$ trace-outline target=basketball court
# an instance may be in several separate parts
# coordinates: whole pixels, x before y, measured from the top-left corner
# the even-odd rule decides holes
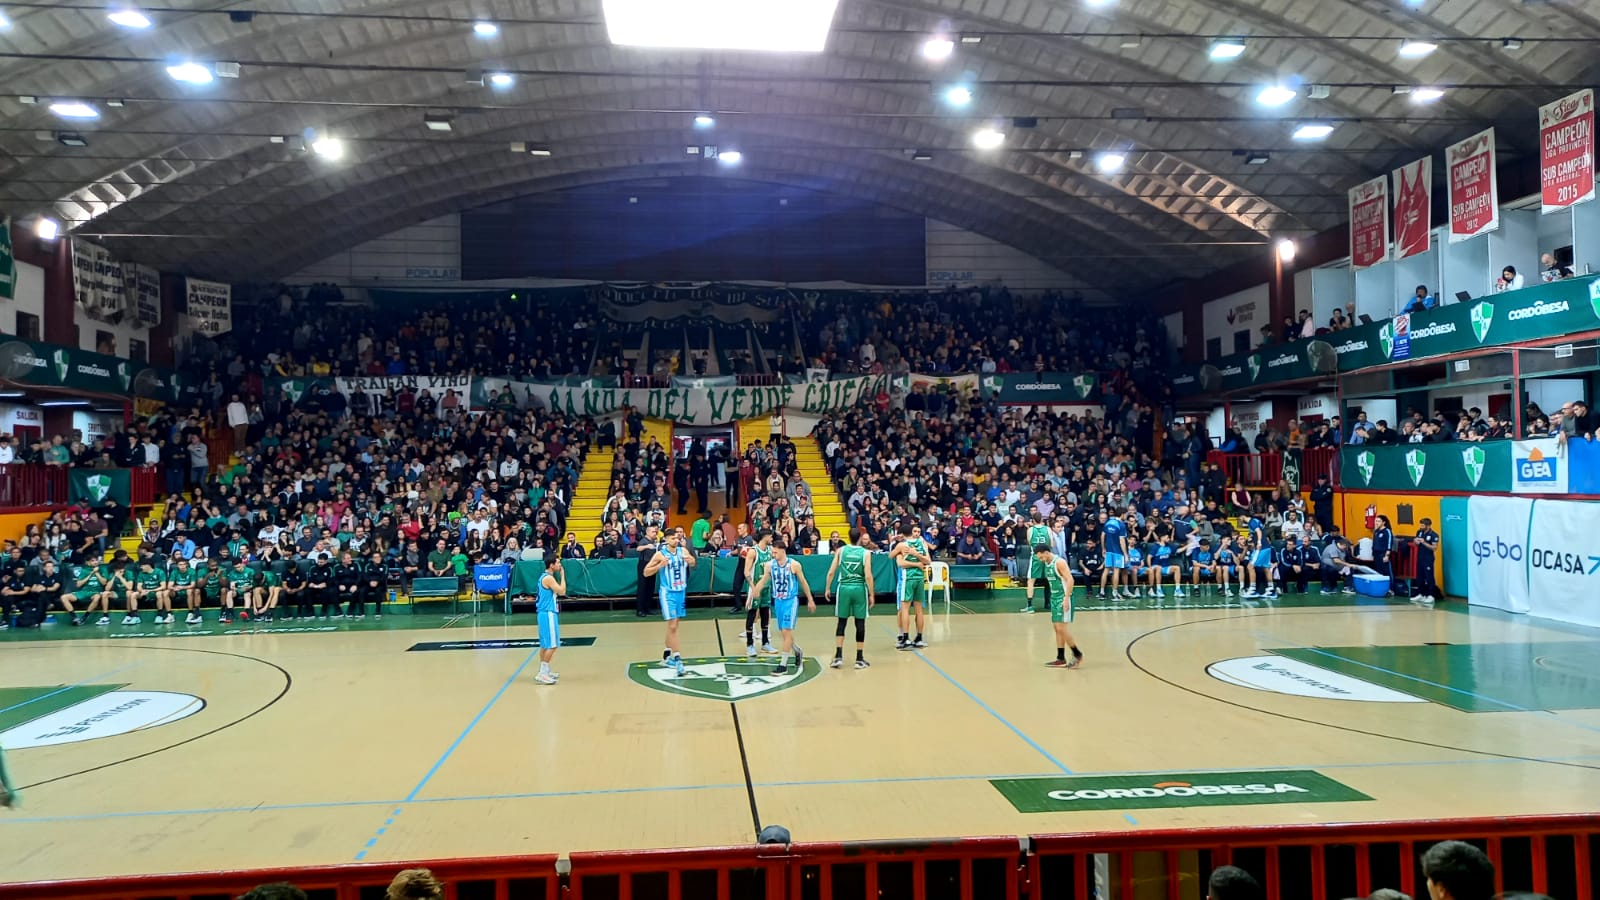
[[[1378,602],[1221,604],[1083,603],[1074,630],[1088,658],[1080,671],[1045,669],[1054,648],[1046,615],[1017,615],[1020,597],[1005,592],[937,614],[926,651],[895,652],[888,605],[870,627],[867,671],[832,668],[832,608],[802,618],[798,636],[811,658],[799,674],[780,679],[742,659],[738,618],[695,608],[682,630],[689,675],[681,682],[659,667],[662,624],[623,613],[566,615],[557,687],[538,686],[534,617],[393,615],[378,623],[224,627],[99,629],[51,626],[40,641],[7,636],[0,649],[0,733],[25,805],[0,817],[0,870],[8,881],[370,861],[749,843],[760,825],[784,824],[798,840],[838,840],[1584,812],[1600,794],[1600,643],[1596,633],[1495,613]]]

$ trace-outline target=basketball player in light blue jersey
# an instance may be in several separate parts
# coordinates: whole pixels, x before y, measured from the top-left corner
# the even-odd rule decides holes
[[[774,616],[781,634],[782,654],[773,675],[787,674],[787,660],[791,653],[798,673],[803,663],[803,652],[794,640],[794,630],[798,616],[798,593],[802,588],[807,598],[808,612],[815,612],[816,607],[811,589],[805,578],[799,562],[788,558],[786,546],[781,543],[773,543],[772,557],[752,591],[753,595],[760,596],[762,587],[770,585]]]
[[[559,598],[566,596],[565,574],[558,555],[547,559],[547,567],[540,580],[537,595],[538,628],[540,648],[540,670],[535,679],[539,684],[552,685],[557,683],[559,675],[551,670],[552,658],[560,645],[559,610]]]
[[[689,571],[697,561],[684,547],[682,529],[676,529],[665,538],[661,547],[645,568],[644,576],[657,575],[658,592],[663,617],[666,622],[666,635],[662,666],[675,668],[678,677],[683,676],[685,670],[679,647],[679,621],[686,615],[686,594]]]

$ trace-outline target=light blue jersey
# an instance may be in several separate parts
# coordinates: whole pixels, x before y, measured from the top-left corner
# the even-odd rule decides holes
[[[688,564],[685,552],[682,548],[674,552],[664,548],[659,551],[665,559],[665,563],[657,574],[659,596],[663,618],[667,620],[683,619],[686,614],[686,597]]]
[[[560,647],[560,632],[558,612],[558,599],[554,590],[546,585],[545,577],[541,577],[537,593],[538,636],[541,649],[552,650]]]

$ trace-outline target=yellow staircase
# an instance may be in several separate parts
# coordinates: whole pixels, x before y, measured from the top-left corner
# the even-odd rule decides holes
[[[824,459],[815,439],[809,436],[802,436],[795,439],[796,451],[796,463],[800,473],[813,493],[813,507],[816,525],[822,539],[826,540],[832,531],[836,530],[847,539],[849,534],[848,516],[830,475]]]
[[[579,544],[587,550],[592,548],[594,539],[600,532],[605,505],[609,497],[609,491],[614,463],[614,454],[591,448],[573,493],[568,515],[567,530],[574,533]]]

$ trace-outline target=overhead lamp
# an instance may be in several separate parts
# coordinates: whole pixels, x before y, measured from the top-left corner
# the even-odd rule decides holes
[[[51,104],[50,111],[60,117],[70,119],[97,119],[101,113],[92,105],[82,101],[58,101]]]
[[[214,64],[213,68],[215,76],[221,78],[236,79],[240,77],[241,69],[241,64],[237,62],[227,61],[221,61]]]
[[[496,72],[488,75],[488,83],[493,87],[499,89],[509,88],[515,84],[515,78],[512,74],[504,72]]]
[[[54,135],[57,142],[66,147],[81,148],[87,146],[87,141],[81,134],[75,133],[64,132]]]
[[[1286,263],[1291,262],[1295,259],[1297,252],[1297,245],[1295,241],[1284,237],[1276,242],[1276,250],[1279,260]]]
[[[5,15],[3,11],[0,11],[0,31],[7,30],[11,27],[11,20]]]
[[[708,114],[702,114],[695,117],[693,121],[694,126],[698,128],[709,128],[714,127],[716,121],[714,117]]]
[[[344,143],[341,139],[330,137],[323,137],[315,140],[311,146],[312,151],[323,158],[333,161],[341,160],[346,150]]]
[[[41,407],[66,407],[89,406],[91,402],[84,400],[48,400],[37,403]]]
[[[1267,152],[1257,151],[1251,151],[1244,154],[1244,162],[1248,165],[1261,165],[1266,163],[1270,160],[1270,156]]]
[[[1142,36],[1138,35],[1126,35],[1119,40],[1119,49],[1139,49],[1142,45]]]
[[[911,159],[915,161],[931,161],[933,157],[929,151],[918,150],[911,153]]]
[[[126,104],[125,99],[115,98],[105,100],[106,106],[110,108],[124,108]]]
[[[1329,137],[1336,127],[1330,123],[1316,122],[1309,122],[1300,125],[1292,134],[1293,139],[1299,141],[1319,141]]]
[[[1323,100],[1328,99],[1331,95],[1331,86],[1326,84],[1311,84],[1306,87],[1306,98],[1312,100]]]
[[[1117,0],[1086,0],[1086,5],[1093,9],[1106,8],[1115,4]]]
[[[1410,99],[1413,104],[1427,104],[1435,102],[1444,96],[1445,90],[1435,87],[1418,87],[1410,90]]]
[[[496,23],[485,20],[479,20],[474,23],[473,30],[476,35],[481,38],[491,38],[497,36],[500,31],[499,27]]]
[[[1256,102],[1261,105],[1269,107],[1277,107],[1285,105],[1294,99],[1299,94],[1295,89],[1282,85],[1269,85],[1261,89],[1256,96]]]
[[[35,235],[42,241],[53,241],[59,236],[60,228],[59,222],[54,219],[46,217],[41,217],[36,222],[34,226]]]
[[[1407,59],[1419,59],[1427,56],[1437,49],[1437,44],[1426,41],[1408,39],[1402,42],[1398,51],[1400,56]]]
[[[107,14],[108,20],[119,26],[132,29],[142,29],[149,28],[152,22],[145,14],[134,8],[128,8],[116,9]]]
[[[742,153],[737,150],[728,150],[720,152],[717,156],[719,162],[726,165],[739,165],[742,161]]]
[[[995,149],[1003,145],[1006,137],[1004,133],[994,128],[985,128],[975,132],[972,136],[972,142],[977,148],[985,150]]]
[[[708,2],[704,0],[603,0],[602,5],[609,37],[613,44],[656,48],[785,52],[821,52],[825,47],[828,34],[839,0],[790,0],[758,2]]]
[[[170,65],[166,69],[167,73],[173,80],[189,84],[202,85],[211,83],[214,79],[214,74],[210,68],[202,64],[191,61],[187,61]]]
[[[983,38],[981,35],[962,35],[959,41],[963,44],[978,44],[982,42]]]
[[[1213,42],[1209,48],[1208,55],[1211,60],[1218,61],[1236,59],[1246,51],[1246,46],[1243,39],[1225,38]]]
[[[944,90],[943,99],[952,106],[961,107],[969,105],[974,97],[971,89],[965,86],[957,85]]]
[[[1502,50],[1506,52],[1513,52],[1521,50],[1525,44],[1521,39],[1513,37],[1503,38],[1500,45]]]
[[[1106,152],[1098,155],[1095,161],[1096,169],[1103,174],[1115,174],[1122,171],[1126,162],[1126,155],[1119,152]]]
[[[528,149],[529,155],[537,157],[548,157],[552,156],[552,149],[542,146],[533,146]]]
[[[453,130],[453,116],[446,113],[426,113],[424,119],[426,128],[433,131],[445,132],[449,132]]]
[[[949,58],[953,53],[955,45],[948,37],[937,36],[928,39],[921,45],[921,53],[924,58],[931,61],[942,61]]]

